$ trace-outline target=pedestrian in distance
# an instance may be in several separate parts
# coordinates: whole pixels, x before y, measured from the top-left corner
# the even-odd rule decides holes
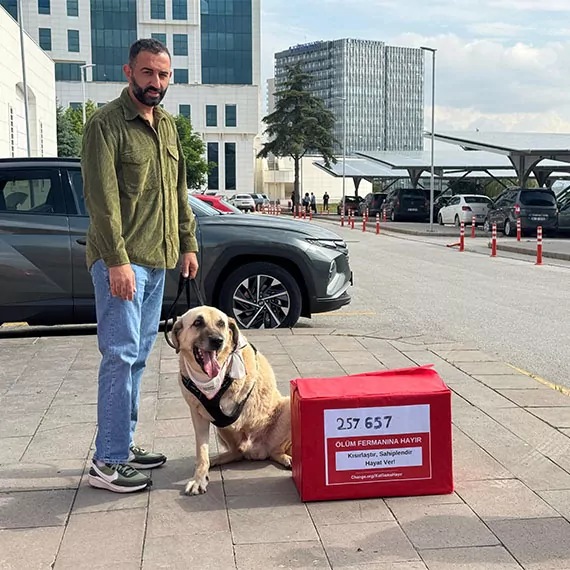
[[[326,193],[326,190],[323,196],[323,212],[327,211],[329,206],[329,200],[330,198],[327,191]]]
[[[94,457],[88,475],[90,485],[120,493],[134,492],[151,486],[151,478],[138,470],[160,467],[167,461],[163,454],[144,450],[135,444],[134,435],[138,419],[141,378],[158,332],[164,292],[165,270],[179,266],[183,276],[194,278],[198,269],[195,219],[188,202],[185,161],[173,118],[159,106],[167,91],[172,72],[170,53],[163,44],[153,39],[141,39],[132,44],[124,71],[128,84],[119,97],[95,112],[85,126],[81,152],[86,207],[90,216],[86,253],[88,267],[94,283],[98,342],[101,359],[99,370],[97,413],[98,425]]]
[[[316,200],[316,196],[311,191],[310,200],[310,206],[313,213],[316,214],[317,212]]]

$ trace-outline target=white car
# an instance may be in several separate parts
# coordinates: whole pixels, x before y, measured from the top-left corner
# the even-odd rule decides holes
[[[235,206],[243,211],[248,211],[255,212],[255,202],[252,195],[243,193],[245,194],[235,194],[228,199],[228,202]]]
[[[482,195],[457,195],[452,198],[445,207],[441,208],[438,215],[438,221],[440,225],[453,224],[458,227],[462,221],[467,225],[471,225],[474,216],[476,225],[482,225],[486,219],[488,211],[492,201],[489,197]]]

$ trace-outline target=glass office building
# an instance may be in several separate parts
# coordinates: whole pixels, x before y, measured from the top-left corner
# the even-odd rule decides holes
[[[423,149],[424,77],[424,57],[421,49],[386,46],[384,42],[363,40],[343,39],[332,41],[322,41],[296,46],[275,55],[275,84],[277,90],[284,79],[287,66],[299,64],[301,68],[312,76],[309,86],[310,91],[324,100],[326,106],[334,112],[336,119],[334,135],[339,142],[336,150],[340,154],[344,128],[346,124],[347,154],[352,154],[358,150],[419,150]],[[346,118],[344,114],[345,105],[346,98]]]

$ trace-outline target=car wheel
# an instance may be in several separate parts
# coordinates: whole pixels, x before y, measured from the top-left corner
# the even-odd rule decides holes
[[[391,212],[390,218],[392,222],[396,222],[397,221],[397,217],[395,212],[393,209]]]
[[[491,225],[488,218],[487,217],[484,221],[483,226],[483,230],[486,232],[490,232],[491,230]]]
[[[456,215],[454,221],[455,228],[456,227],[460,227],[460,220],[458,215]]]
[[[442,215],[440,214],[438,214],[438,221],[439,225],[443,226],[444,224],[442,217]]]
[[[301,291],[296,281],[289,272],[275,264],[266,262],[253,262],[245,265],[236,270],[226,278],[220,292],[220,306],[224,312],[236,320],[240,328],[247,329],[267,329],[283,327],[290,327],[296,324],[300,316],[302,304]]]
[[[507,237],[512,237],[513,233],[513,227],[511,221],[507,218],[504,224],[504,235]]]

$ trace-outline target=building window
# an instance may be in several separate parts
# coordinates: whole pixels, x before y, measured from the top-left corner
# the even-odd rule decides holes
[[[50,7],[50,0],[38,0],[38,13],[41,14],[48,14],[48,16],[51,12]]]
[[[174,83],[183,83],[187,84],[188,82],[188,69],[174,69],[173,75],[174,79]]]
[[[81,81],[81,68],[79,63],[61,63],[55,62],[55,77],[56,81]]]
[[[201,22],[202,84],[252,84],[253,63],[252,50],[253,43],[252,36],[252,0],[225,1],[202,0],[201,5]]]
[[[217,125],[217,106],[215,105],[206,105],[206,126],[209,127],[216,127]]]
[[[225,143],[225,190],[236,190],[236,143]]]
[[[13,107],[9,105],[9,123],[10,135],[9,133],[10,139],[10,153],[11,157],[15,157],[15,133],[14,112]]]
[[[179,114],[188,119],[192,118],[191,117],[191,106],[188,104],[180,104],[179,107]]]
[[[80,52],[79,35],[79,30],[68,30],[68,52]]]
[[[237,109],[236,105],[225,105],[225,127],[237,127]]]
[[[165,47],[167,44],[167,34],[163,33],[152,33],[150,38],[157,40],[163,44]]]
[[[106,103],[98,102],[97,105],[98,109],[99,108],[103,107]]]
[[[188,56],[188,34],[173,34],[173,55]]]
[[[165,0],[151,0],[151,19],[159,19],[164,20],[166,17]]]
[[[77,17],[79,14],[79,4],[78,0],[67,0],[67,15],[70,17]]]
[[[207,143],[207,159],[208,163],[214,163],[215,165],[211,170],[208,176],[208,189],[213,190],[219,190],[219,168],[218,143]]]
[[[0,0],[0,6],[3,6],[13,18],[17,21],[18,19],[18,15],[17,0]]]
[[[52,45],[51,28],[39,28],[39,44],[41,48],[45,51],[51,51]]]
[[[43,122],[41,121],[39,122],[40,130],[40,155],[43,156],[44,156],[44,135]]]
[[[81,109],[82,105],[80,102],[70,102],[69,105],[70,108],[74,110],[78,110]]]
[[[187,6],[187,0],[172,0],[172,16],[173,20],[187,20],[187,15],[188,11]]]

